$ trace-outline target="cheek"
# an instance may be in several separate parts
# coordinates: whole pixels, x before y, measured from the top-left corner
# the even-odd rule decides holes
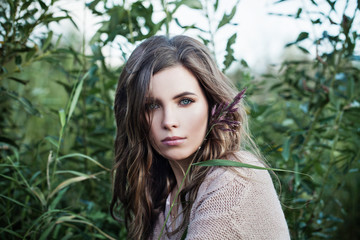
[[[151,147],[152,147],[157,151],[159,152],[159,147],[156,147],[159,145],[157,144],[158,138],[156,136],[156,130],[155,132],[152,126],[149,133],[149,140]]]
[[[156,131],[154,122],[153,121],[151,125],[150,123],[150,130],[149,134],[150,140],[152,143],[153,141],[156,137],[155,135],[157,131]]]
[[[204,137],[206,129],[207,129],[208,115],[207,109],[202,108],[197,111],[194,111],[194,114],[193,112],[192,117],[187,118],[189,123],[189,126],[191,126],[191,130],[195,133],[198,133],[199,136],[197,137]]]
[[[151,118],[151,121],[147,121],[149,122],[150,129],[149,136],[151,144],[155,149],[156,147],[156,141],[158,141],[160,137],[159,134],[161,129],[160,128],[159,121],[160,121],[156,115],[157,114],[153,114]]]

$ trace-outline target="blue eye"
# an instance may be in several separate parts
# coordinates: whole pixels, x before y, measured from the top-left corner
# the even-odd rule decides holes
[[[150,110],[158,109],[160,107],[159,104],[154,103],[150,103],[149,104],[148,103],[146,107],[149,111]]]
[[[193,100],[186,98],[184,100],[183,98],[180,102],[180,105],[188,105],[192,103],[193,102],[195,102]]]

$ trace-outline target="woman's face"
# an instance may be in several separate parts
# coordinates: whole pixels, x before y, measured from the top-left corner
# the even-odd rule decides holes
[[[152,78],[150,82],[149,92],[147,98],[147,108],[151,121],[150,137],[152,145],[162,156],[170,160],[183,160],[189,158],[199,147],[202,143],[204,139],[207,127],[208,115],[208,104],[205,96],[196,78],[191,72],[181,65],[178,65],[173,67],[165,69],[155,74]]]

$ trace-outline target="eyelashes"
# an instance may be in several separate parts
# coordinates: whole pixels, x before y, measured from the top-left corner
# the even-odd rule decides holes
[[[179,103],[180,105],[184,105],[185,106],[190,104],[194,102],[194,100],[189,98],[185,98],[181,99]]]
[[[155,102],[151,102],[153,103],[146,103],[145,106],[146,110],[151,111],[156,109],[160,107],[160,105]]]
[[[145,107],[147,111],[152,111],[157,109],[161,107],[161,104],[159,102],[155,101],[152,101],[145,104]],[[187,98],[181,98],[178,103],[178,105],[182,107],[186,107],[186,106],[190,105],[196,101],[190,98],[186,97]]]

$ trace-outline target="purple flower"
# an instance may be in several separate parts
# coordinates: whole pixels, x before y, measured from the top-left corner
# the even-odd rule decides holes
[[[224,131],[234,131],[234,128],[241,124],[239,123],[241,122],[230,119],[230,114],[236,112],[238,108],[237,109],[237,104],[239,103],[241,99],[245,97],[245,94],[246,88],[245,88],[237,94],[231,103],[223,103],[215,105],[212,109],[211,114],[211,119],[209,124],[210,128],[211,129],[216,126],[221,126],[218,128]]]

